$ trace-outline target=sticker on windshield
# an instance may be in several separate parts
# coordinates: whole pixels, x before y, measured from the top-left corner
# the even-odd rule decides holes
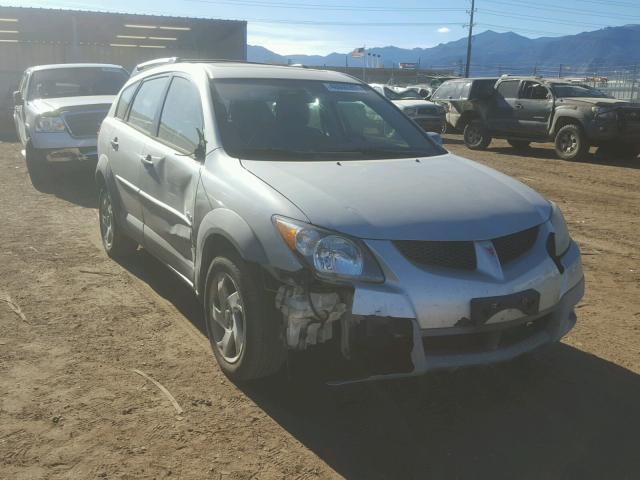
[[[347,83],[324,83],[324,85],[328,91],[332,92],[353,93],[359,93],[365,91],[362,85]]]

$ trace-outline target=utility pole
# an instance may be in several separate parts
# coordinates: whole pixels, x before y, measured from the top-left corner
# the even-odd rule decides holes
[[[563,64],[561,64],[560,63],[559,68],[558,78],[562,78],[563,68]]]
[[[470,20],[468,33],[467,54],[466,58],[465,77],[468,78],[470,74],[471,51],[472,47],[472,41],[474,21],[475,4],[475,0],[471,0]]]

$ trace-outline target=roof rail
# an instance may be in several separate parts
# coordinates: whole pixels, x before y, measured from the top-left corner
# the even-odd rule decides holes
[[[150,60],[136,65],[132,72],[132,76],[142,71],[158,66],[177,63],[234,63],[257,64],[264,64],[260,62],[252,62],[244,60],[224,59],[195,59],[179,57],[167,57]]]

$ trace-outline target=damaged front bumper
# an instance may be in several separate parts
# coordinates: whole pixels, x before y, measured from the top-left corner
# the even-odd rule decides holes
[[[318,315],[309,313],[309,307],[301,296],[290,303],[301,307],[285,313],[285,322],[297,329],[289,339],[289,347],[298,349],[330,339],[336,330],[340,333],[341,352],[347,363],[358,367],[343,379],[332,384],[420,375],[431,370],[454,368],[505,361],[561,339],[576,323],[574,307],[584,295],[584,282],[579,249],[574,242],[560,260],[560,266],[550,257],[543,240],[550,234],[549,225],[542,225],[535,246],[525,255],[497,269],[482,264],[480,257],[477,271],[463,271],[421,267],[406,259],[390,241],[367,240],[367,244],[378,260],[386,278],[385,284],[356,283],[346,296],[344,290],[339,299],[329,292],[311,298],[318,308],[327,310],[319,314],[327,320],[318,322]],[[491,311],[478,321],[471,304],[478,302]],[[311,341],[304,343],[305,328],[313,323]],[[535,308],[516,304],[535,298]]]

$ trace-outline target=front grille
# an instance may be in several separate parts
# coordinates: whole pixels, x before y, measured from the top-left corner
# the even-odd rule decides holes
[[[520,257],[532,248],[535,243],[538,233],[538,226],[509,235],[497,238],[492,240],[495,249],[502,266]]]
[[[71,135],[75,137],[87,137],[96,136],[100,126],[105,117],[106,117],[107,111],[94,111],[90,112],[67,113],[64,117],[65,122]]]
[[[449,242],[433,241],[397,241],[393,243],[403,255],[409,260],[416,264],[428,266],[435,266],[466,270],[475,270],[476,266],[476,256],[473,242],[465,241],[453,241]]]
[[[431,266],[465,270],[475,270],[477,265],[474,242],[470,241],[395,241],[394,245],[409,261],[422,266]],[[501,265],[505,265],[527,253],[535,244],[538,234],[538,226],[491,240]]]
[[[640,122],[640,109],[634,109],[622,109],[618,110],[618,118],[623,121],[637,123],[635,122]]]

